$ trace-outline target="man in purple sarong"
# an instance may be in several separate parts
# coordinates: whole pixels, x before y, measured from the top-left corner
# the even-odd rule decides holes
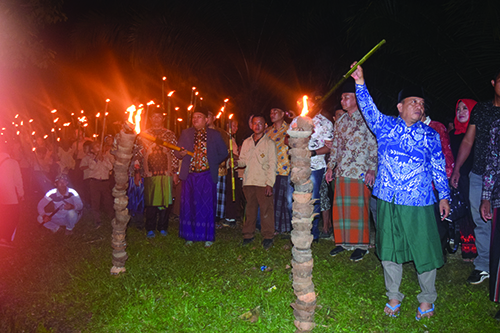
[[[183,131],[177,144],[183,148],[180,152],[176,152],[176,156],[182,160],[179,178],[183,181],[181,194],[179,235],[186,240],[186,245],[190,245],[195,241],[205,241],[205,247],[210,247],[215,239],[215,221],[216,187],[218,179],[218,166],[228,155],[227,147],[218,131],[206,127],[208,112],[206,108],[199,107],[194,112],[192,118],[193,127]],[[187,151],[194,152],[194,156],[187,155]]]

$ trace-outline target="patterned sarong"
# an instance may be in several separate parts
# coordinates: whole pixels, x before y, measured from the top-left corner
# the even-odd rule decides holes
[[[425,206],[410,206],[398,205],[378,199],[377,204],[377,216],[376,253],[381,261],[389,261],[401,264],[406,262],[413,261],[417,271],[420,274],[439,268],[444,264],[440,239],[437,227],[435,214],[433,205]]]
[[[173,203],[172,194],[172,181],[170,176],[164,175],[148,177],[144,178],[144,206],[164,206],[166,207]]]
[[[218,176],[217,191],[217,198],[216,213],[216,217],[223,219],[225,218],[225,214],[226,192],[226,176]]]
[[[291,218],[289,209],[287,201],[288,190],[289,186],[289,176],[283,176],[277,175],[276,178],[273,190],[274,200],[274,209],[275,231],[279,233],[284,233],[291,232]]]
[[[364,184],[362,180],[342,177],[338,177],[335,182],[334,199],[332,210],[333,223],[335,244],[347,247],[356,247],[360,245],[369,246],[369,236],[370,232],[369,225],[369,206],[370,192]]]
[[[216,195],[216,184],[213,182],[209,170],[201,173],[189,173],[187,179],[182,183],[181,201],[179,223],[179,236],[187,241],[215,241],[215,217]]]

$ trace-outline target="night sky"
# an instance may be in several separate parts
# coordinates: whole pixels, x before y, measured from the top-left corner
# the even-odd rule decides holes
[[[55,57],[45,68],[39,68],[38,57],[20,63],[0,52],[0,96],[2,119],[7,124],[16,112],[50,126],[50,109],[57,108],[62,116],[84,109],[91,121],[96,113],[103,110],[106,98],[110,98],[110,116],[113,121],[123,119],[125,108],[134,103],[161,102],[162,77],[167,76],[165,91],[175,90],[173,105],[185,109],[189,103],[191,87],[196,85],[206,105],[215,110],[221,107],[225,98],[230,97],[229,111],[244,121],[252,113],[269,113],[269,108],[298,109],[295,102],[304,94],[325,94],[349,69],[350,63],[359,59],[381,40],[386,38],[387,42],[364,66],[368,86],[381,110],[388,114],[396,114],[395,104],[398,91],[404,86],[412,84],[423,85],[428,97],[430,114],[434,119],[444,122],[453,117],[456,100],[460,98],[487,100],[493,96],[489,82],[493,73],[500,69],[500,2],[492,1],[353,1],[191,1],[66,1],[60,10],[67,16],[67,21],[37,26],[34,39],[48,49],[56,52]],[[7,38],[15,32],[31,28],[26,22],[34,9],[22,5],[28,1],[20,0],[18,4],[5,4],[0,7],[5,18],[6,9],[17,9],[20,20],[4,21],[0,43],[3,50],[17,50],[16,40]],[[337,91],[323,107],[333,109],[340,99]],[[38,0],[41,4],[58,2],[58,0]]]

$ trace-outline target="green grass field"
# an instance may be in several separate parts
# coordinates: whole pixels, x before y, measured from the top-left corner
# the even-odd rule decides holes
[[[187,247],[178,236],[178,222],[172,218],[168,236],[146,239],[145,232],[130,228],[127,233],[128,253],[127,272],[119,276],[111,276],[111,227],[109,222],[97,230],[93,229],[90,214],[86,213],[75,229],[74,235],[66,236],[61,232],[54,234],[38,226],[35,220],[35,208],[25,205],[14,248],[0,248],[0,332],[295,332],[291,304],[295,298],[292,288],[290,263],[291,257],[291,242],[277,238],[273,247],[268,251],[262,250],[259,233],[251,247],[241,247],[241,229],[222,228],[217,230],[216,243],[210,248],[204,248],[202,243]],[[462,261],[458,254],[449,256],[448,263],[437,272],[438,297],[435,316],[431,319],[415,320],[419,288],[413,264],[405,264],[402,291],[406,295],[399,318],[388,318],[382,313],[386,301],[382,267],[372,250],[360,263],[349,262],[349,253],[345,252],[332,259],[328,254],[334,245],[332,241],[322,239],[319,244],[313,244],[314,263],[313,280],[317,291],[316,332],[500,332],[500,323],[493,319],[498,307],[488,299],[488,282],[474,286],[464,283],[474,265]],[[268,266],[263,272],[260,266]]]

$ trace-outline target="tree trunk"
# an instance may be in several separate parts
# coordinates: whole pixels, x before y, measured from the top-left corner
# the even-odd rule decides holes
[[[292,262],[293,286],[294,292],[297,297],[296,301],[291,304],[295,318],[294,324],[297,328],[297,332],[309,332],[315,327],[314,318],[316,303],[316,297],[312,280],[312,275],[313,261],[311,249],[311,244],[313,240],[313,236],[311,233],[313,213],[314,206],[313,205],[312,195],[313,185],[310,179],[311,172],[310,167],[310,159],[311,155],[308,146],[309,138],[312,133],[313,126],[312,119],[305,117],[298,117],[296,127],[290,129],[288,133],[290,136],[289,140],[291,161],[292,168],[291,173],[291,180],[294,184],[292,226],[291,239],[293,244],[292,253]]]
[[[111,245],[113,249],[112,256],[112,267],[110,273],[116,275],[126,271],[125,267],[125,263],[128,258],[126,251],[126,229],[130,218],[127,207],[128,203],[127,189],[128,187],[128,169],[131,161],[134,144],[136,137],[136,133],[127,133],[122,128],[117,142],[118,148],[115,157],[114,169],[115,179],[115,185],[112,191],[114,202],[115,216],[111,222],[113,228]]]

